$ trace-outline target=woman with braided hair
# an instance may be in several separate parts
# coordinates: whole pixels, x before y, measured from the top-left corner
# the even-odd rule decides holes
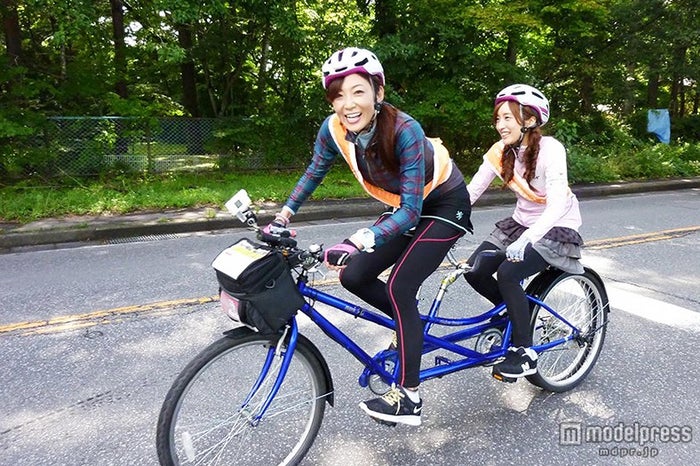
[[[493,374],[497,379],[522,377],[536,373],[537,355],[532,346],[529,305],[520,281],[545,269],[550,265],[572,273],[583,273],[583,268],[579,261],[583,242],[578,232],[581,222],[578,200],[568,186],[566,152],[562,144],[553,137],[543,136],[540,129],[549,119],[549,103],[543,93],[533,87],[521,83],[506,87],[496,95],[493,121],[500,138],[484,156],[483,162],[467,187],[471,203],[475,203],[496,177],[516,194],[517,201],[513,215],[496,223],[496,227],[490,235],[475,251],[467,262],[474,267],[464,276],[474,289],[496,306],[504,301],[513,327],[512,344],[505,358],[493,367]]]

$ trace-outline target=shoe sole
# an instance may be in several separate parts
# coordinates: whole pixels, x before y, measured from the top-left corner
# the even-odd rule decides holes
[[[420,416],[408,416],[410,415],[397,416],[380,413],[375,412],[370,410],[364,403],[360,403],[359,406],[363,411],[371,417],[377,419],[384,421],[397,423],[404,424],[412,426],[421,426],[422,421]]]
[[[519,378],[535,374],[538,370],[535,368],[521,373],[515,374],[498,371],[496,373],[501,375],[502,376],[512,378]]]

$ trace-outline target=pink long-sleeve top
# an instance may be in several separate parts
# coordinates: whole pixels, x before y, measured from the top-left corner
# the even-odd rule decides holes
[[[534,178],[530,182],[531,189],[539,195],[546,197],[546,203],[542,204],[527,199],[516,192],[517,202],[513,215],[513,219],[528,229],[523,234],[533,243],[541,239],[551,228],[556,226],[570,228],[577,231],[582,223],[577,197],[569,190],[567,174],[566,151],[562,144],[552,137],[544,136],[541,140]],[[485,157],[483,162],[467,187],[470,197],[472,206],[494,180],[496,176],[500,177],[495,168]],[[524,163],[520,160],[525,148],[521,146],[520,153],[515,162],[514,169],[519,175],[524,176],[525,168]]]

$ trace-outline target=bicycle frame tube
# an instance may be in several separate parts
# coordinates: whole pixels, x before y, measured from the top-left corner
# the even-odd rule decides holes
[[[427,315],[420,315],[425,324],[423,355],[439,350],[445,350],[460,356],[459,360],[449,360],[444,357],[436,357],[436,366],[420,370],[420,382],[442,376],[467,368],[482,365],[504,356],[509,346],[512,333],[512,323],[505,317],[497,318],[505,309],[505,304],[501,303],[485,313],[473,317],[457,319],[453,318],[444,318],[437,315],[446,289],[459,274],[453,272],[443,281]],[[394,375],[387,372],[379,363],[383,358],[372,357],[350,338],[316,310],[312,305],[306,303],[301,310],[327,335],[343,347],[368,369],[390,383]],[[302,295],[353,316],[395,331],[395,325],[392,319],[311,287],[303,281],[299,281],[297,285]],[[500,348],[485,354],[458,344],[460,341],[480,336],[486,329],[501,328],[503,342]],[[528,300],[545,309],[556,318],[572,329],[572,334],[542,345],[532,346],[535,351],[540,352],[576,338],[580,331],[545,303],[534,297],[527,295]],[[444,326],[469,327],[439,337],[428,334],[432,324]]]
[[[324,317],[317,310],[307,303],[300,310],[305,314],[328,336],[339,344],[345,349],[362,364],[374,372],[379,374],[383,377],[391,378],[391,375],[366,352],[344,333]],[[377,319],[382,319],[381,316],[373,315]],[[391,325],[387,318],[385,325]],[[370,320],[381,325],[382,323],[372,320]]]
[[[446,350],[457,354],[465,359],[444,364],[440,366],[421,371],[420,380],[437,377],[469,367],[477,365],[501,356],[505,353],[505,349],[487,354],[483,354],[455,343],[454,342],[479,335],[484,330],[504,321],[500,320],[466,329],[439,337],[428,334],[427,325],[424,335],[424,354],[440,349]],[[390,380],[394,376],[386,372],[382,366],[371,356],[339,329],[324,317],[312,306],[306,303],[301,310],[328,336],[341,345],[361,363],[386,380]],[[305,296],[358,318],[380,325],[389,329],[395,329],[393,320],[365,309],[356,305],[308,286],[303,282],[299,282],[298,286],[301,293]],[[462,319],[449,319],[426,316],[421,317],[425,321],[442,325],[457,326],[475,325],[493,317],[503,310],[504,305],[500,305],[479,316]],[[505,327],[504,337],[509,339],[511,331],[509,321]]]
[[[532,349],[539,353],[540,352],[560,345],[563,343],[573,340],[581,333],[579,329],[563,317],[557,312],[545,303],[537,298],[527,295],[528,300],[538,305],[546,310],[550,313],[557,319],[569,327],[572,331],[571,335],[551,341],[545,344],[532,346]]]

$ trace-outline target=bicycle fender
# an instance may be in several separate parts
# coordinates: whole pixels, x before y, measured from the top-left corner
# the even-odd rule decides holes
[[[324,377],[326,382],[327,392],[326,400],[330,406],[334,406],[334,389],[332,377],[328,364],[320,351],[316,346],[316,345],[303,335],[299,334],[297,345],[302,344],[317,358],[324,373]]]
[[[549,268],[539,273],[534,277],[525,290],[527,294],[534,297],[538,297],[555,279],[566,272],[556,268]]]

